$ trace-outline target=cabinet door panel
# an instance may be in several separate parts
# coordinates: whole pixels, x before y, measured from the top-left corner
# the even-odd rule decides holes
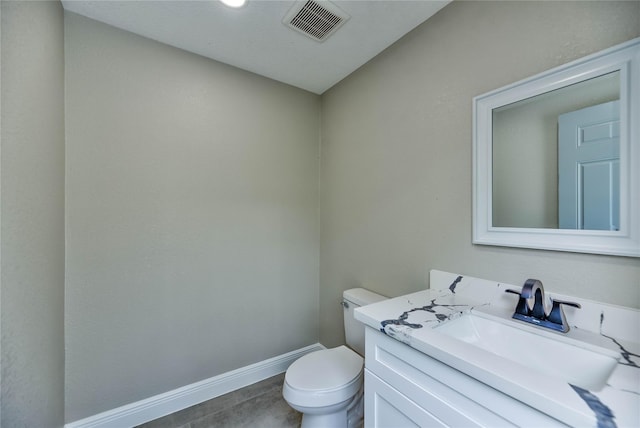
[[[366,387],[365,404],[365,428],[395,428],[428,427],[446,427],[446,425],[422,408],[401,394],[369,371],[365,369],[365,383]]]

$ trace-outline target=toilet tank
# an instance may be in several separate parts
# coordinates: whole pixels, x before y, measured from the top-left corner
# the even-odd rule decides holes
[[[358,321],[354,317],[354,308],[366,305],[388,299],[383,296],[362,288],[355,288],[343,291],[343,307],[344,323],[346,344],[352,349],[362,356],[364,356],[365,328],[364,324]]]

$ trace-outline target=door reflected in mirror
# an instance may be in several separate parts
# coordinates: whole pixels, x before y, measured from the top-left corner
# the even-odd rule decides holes
[[[619,230],[619,156],[620,121],[619,117],[620,71],[615,71],[594,78],[493,109],[492,114],[492,137],[493,143],[492,176],[492,227],[567,229]]]

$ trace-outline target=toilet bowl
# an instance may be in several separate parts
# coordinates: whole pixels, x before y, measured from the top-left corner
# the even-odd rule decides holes
[[[347,343],[352,349],[344,345],[310,353],[296,360],[286,371],[283,389],[283,397],[290,406],[303,414],[302,428],[353,428],[362,426],[363,420],[364,325],[353,319],[353,308],[382,300],[387,298],[360,288],[344,291],[343,302],[345,322],[345,334]]]
[[[290,406],[303,414],[303,427],[307,428],[326,427],[346,427],[347,415],[347,409],[354,400],[362,386],[363,372],[363,358],[345,346],[341,346],[336,348],[318,351],[306,355],[295,361],[286,372],[283,390],[283,396]]]

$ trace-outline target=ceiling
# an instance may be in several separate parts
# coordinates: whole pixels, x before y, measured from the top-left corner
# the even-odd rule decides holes
[[[160,42],[170,45],[282,82],[319,94],[324,92],[444,7],[450,1],[414,0],[334,0],[330,2],[351,17],[322,43],[293,30],[283,23],[283,19],[292,8],[304,0],[249,0],[243,7],[236,9],[224,5],[217,0],[206,1],[176,0],[96,0],[61,0],[65,9]],[[322,6],[327,0],[316,0]]]

